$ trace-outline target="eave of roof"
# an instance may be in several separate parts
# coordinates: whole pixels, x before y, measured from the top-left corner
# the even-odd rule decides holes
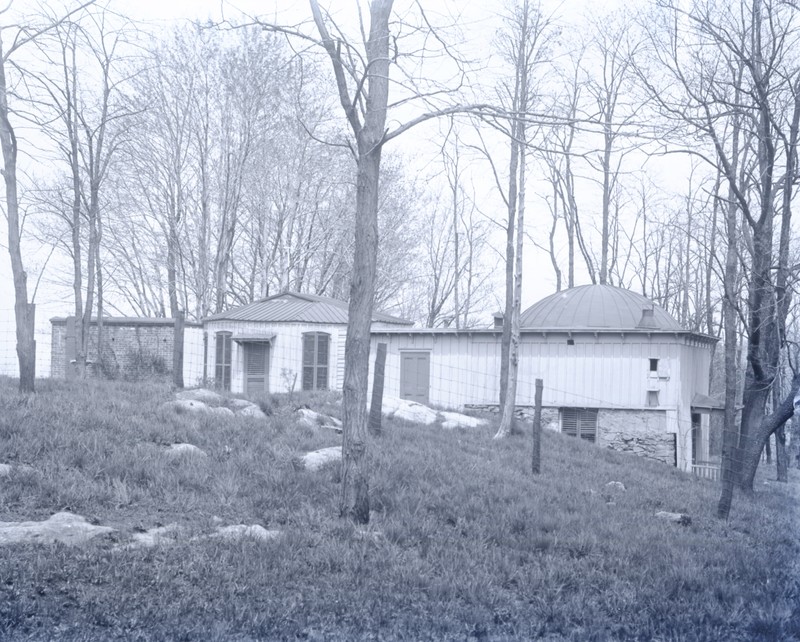
[[[519,331],[524,335],[563,335],[567,336],[574,335],[647,335],[686,336],[706,343],[715,343],[720,340],[711,336],[685,330],[636,329],[584,328],[569,329],[563,328],[523,328]],[[449,335],[453,336],[482,334],[487,335],[497,335],[502,334],[502,328],[484,328],[466,329],[444,328],[382,328],[371,330],[371,334],[392,334],[403,335],[412,334]]]
[[[314,295],[286,292],[212,315],[203,319],[203,323],[222,321],[237,321],[279,323],[338,324],[348,324],[348,304],[340,300]],[[413,325],[413,322],[377,311],[373,315],[372,322],[393,324],[405,326]]]

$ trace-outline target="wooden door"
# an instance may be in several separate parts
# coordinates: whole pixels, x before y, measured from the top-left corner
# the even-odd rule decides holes
[[[401,357],[400,392],[400,398],[427,404],[429,400],[430,372],[430,352],[402,352]]]
[[[269,388],[268,382],[269,364],[269,343],[247,343],[244,348],[245,354],[245,392],[247,396],[255,396],[262,393],[268,392]]]

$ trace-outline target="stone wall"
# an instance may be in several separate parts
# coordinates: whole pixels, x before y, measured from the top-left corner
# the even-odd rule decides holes
[[[676,464],[676,446],[674,433],[666,433],[666,415],[665,411],[651,410],[600,409],[598,413],[598,444],[620,451],[632,453],[672,465]]]
[[[174,329],[174,319],[121,318],[111,318],[103,320],[103,352],[101,360],[97,350],[97,323],[91,322],[87,359],[90,369],[111,376],[135,376],[141,374],[169,374],[172,369]],[[51,376],[64,378],[70,375],[70,364],[75,358],[74,340],[69,337],[73,322],[67,318],[51,319],[52,336],[51,353]],[[197,324],[187,323],[185,327],[201,327]]]
[[[674,465],[676,461],[675,434],[666,432],[666,411],[652,410],[598,409],[597,443],[615,450],[628,452]],[[542,411],[542,424],[543,428],[561,432],[559,408],[545,407]],[[464,409],[495,413],[499,412],[499,404],[467,404]],[[532,421],[534,413],[533,406],[517,406],[515,415],[524,421]]]

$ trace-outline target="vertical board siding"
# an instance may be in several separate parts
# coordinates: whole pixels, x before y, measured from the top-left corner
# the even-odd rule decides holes
[[[647,390],[651,384],[659,391],[659,409],[685,412],[690,421],[688,406],[695,391],[707,393],[707,381],[701,374],[708,371],[709,358],[707,345],[679,345],[688,340],[682,335],[600,334],[596,337],[588,333],[574,335],[575,345],[567,345],[567,334],[525,333],[521,340],[517,401],[518,405],[534,405],[535,378],[544,379],[544,405],[554,407],[647,408]],[[378,341],[388,344],[384,390],[387,396],[400,396],[400,354],[406,350],[425,350],[431,353],[430,404],[459,409],[466,404],[497,404],[499,389],[500,334],[478,333],[397,333],[372,336],[371,364]],[[650,358],[659,358],[659,370],[664,377],[650,377],[649,362]],[[681,361],[686,372],[693,372],[688,379],[682,378]]]

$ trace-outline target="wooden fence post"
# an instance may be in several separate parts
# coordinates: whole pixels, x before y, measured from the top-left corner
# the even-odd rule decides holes
[[[539,474],[541,466],[541,415],[542,403],[543,383],[542,379],[535,379],[535,403],[533,427],[533,441],[532,464],[532,474]]]
[[[377,346],[371,403],[368,426],[370,434],[377,436],[381,434],[382,428],[381,424],[382,416],[382,402],[384,383],[384,377],[387,343],[378,343]]]
[[[173,382],[176,387],[181,389],[184,387],[183,372],[184,340],[184,325],[185,313],[182,311],[178,311],[174,321],[173,350]]]

